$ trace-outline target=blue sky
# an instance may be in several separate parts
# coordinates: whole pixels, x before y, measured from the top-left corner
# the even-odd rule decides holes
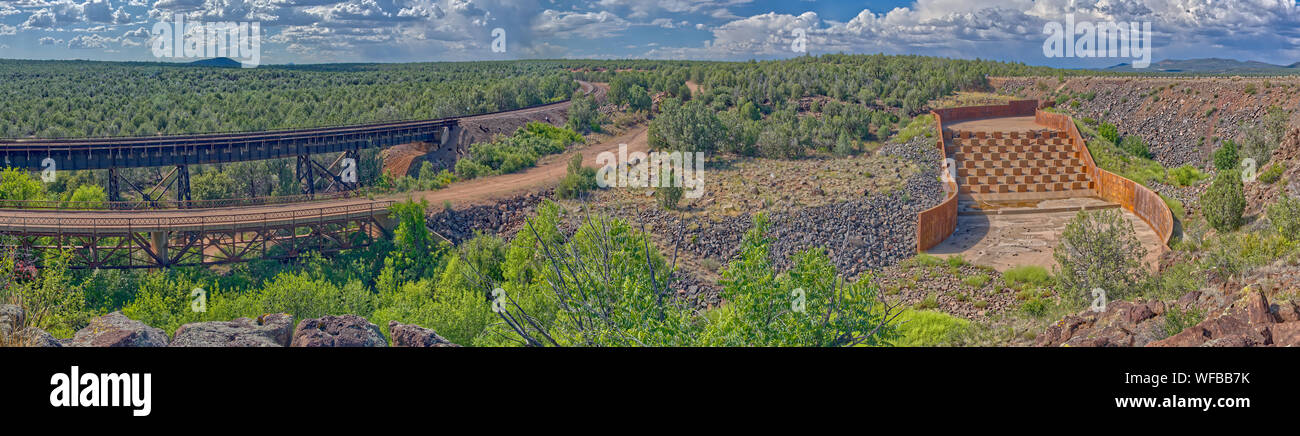
[[[192,22],[257,22],[262,27],[261,63],[371,62],[543,58],[629,58],[738,60],[783,58],[798,55],[791,43],[801,31],[807,52],[916,54],[1007,60],[1063,67],[1107,66],[1132,60],[1117,58],[1049,58],[1043,53],[1044,25],[1073,15],[1078,22],[1152,22],[1153,59],[1219,57],[1287,64],[1300,61],[1300,11],[1295,0],[923,0],[918,1],[730,0],[13,0],[0,2],[0,58],[188,61],[193,59],[156,58],[153,53],[153,26],[182,15]],[[493,28],[505,30],[505,52],[492,52]]]

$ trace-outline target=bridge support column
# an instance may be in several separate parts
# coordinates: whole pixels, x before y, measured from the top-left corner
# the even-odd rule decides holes
[[[314,165],[309,155],[299,155],[297,159],[296,176],[299,182],[304,195],[314,195],[315,189]]]
[[[168,243],[169,231],[156,231],[154,232],[150,232],[150,240],[151,248],[159,261],[159,266],[164,267],[169,266]]]
[[[111,202],[117,202],[121,201],[118,168],[114,167],[110,167],[108,170],[108,200]]]
[[[178,202],[178,207],[183,209],[187,208],[192,199],[190,188],[190,178],[188,170],[188,165],[177,165],[176,190],[176,199]]]

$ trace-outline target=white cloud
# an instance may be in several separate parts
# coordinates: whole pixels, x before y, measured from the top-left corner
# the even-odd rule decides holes
[[[110,43],[117,43],[122,40],[119,38],[107,37],[96,34],[82,34],[75,37],[68,41],[69,48],[76,49],[108,49]]]
[[[629,27],[629,22],[609,12],[592,12],[582,13],[545,10],[533,23],[532,29],[536,37],[550,37],[564,39],[576,36],[584,38],[603,38],[612,36],[616,33]]]

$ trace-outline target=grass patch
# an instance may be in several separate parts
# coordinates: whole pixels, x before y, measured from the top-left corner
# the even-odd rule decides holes
[[[963,279],[964,284],[973,288],[981,288],[990,281],[990,276],[983,274],[977,274]]]
[[[913,347],[922,347],[939,346],[949,343],[953,337],[969,328],[970,321],[940,312],[925,310],[906,310],[898,317],[899,323],[898,328],[899,338],[894,342],[894,346]]]
[[[1032,265],[1026,265],[1007,270],[1003,275],[1003,279],[1007,286],[1019,290],[1025,290],[1047,285],[1051,280],[1051,276],[1044,267]]]
[[[1180,219],[1186,216],[1185,208],[1182,202],[1178,200],[1163,194],[1158,194],[1170,209],[1175,219]]]
[[[916,304],[915,307],[916,309],[921,310],[933,309],[938,308],[937,295],[931,293],[924,299]]]
[[[932,267],[944,265],[946,263],[944,259],[925,253],[919,253],[914,257],[903,262],[903,265],[908,268],[918,267]]]
[[[908,125],[899,130],[895,137],[895,142],[905,143],[918,136],[923,135],[930,138],[934,133],[934,121],[932,115],[926,114],[912,119]]]

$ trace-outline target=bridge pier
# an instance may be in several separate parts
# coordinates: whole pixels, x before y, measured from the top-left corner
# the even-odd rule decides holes
[[[108,200],[111,202],[120,202],[121,198],[118,169],[117,167],[110,167],[108,170]]]
[[[177,165],[176,194],[176,198],[179,208],[187,208],[192,199],[190,189],[190,177],[188,169],[188,165]]]
[[[164,230],[150,232],[150,246],[160,266],[165,267],[169,266],[168,243],[169,232]]]
[[[315,189],[314,165],[309,155],[297,155],[297,164],[295,174],[300,184],[302,190],[302,194],[307,195],[315,195]]]

